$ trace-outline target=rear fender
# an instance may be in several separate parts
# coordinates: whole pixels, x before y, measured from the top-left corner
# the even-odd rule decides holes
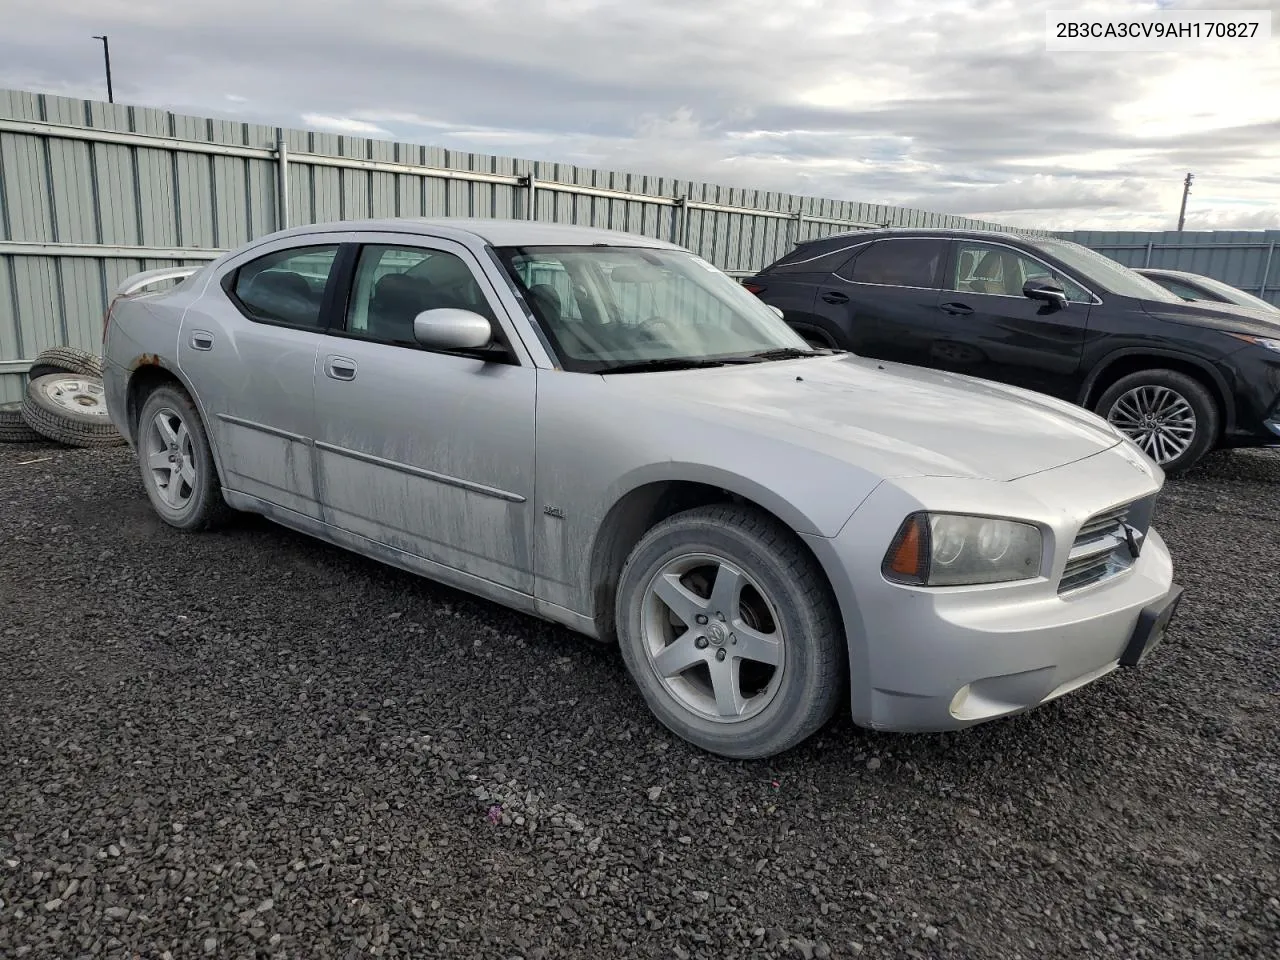
[[[132,398],[135,385],[143,378],[159,373],[167,374],[179,383],[191,398],[201,420],[220,484],[225,485],[225,476],[218,447],[214,434],[209,425],[209,420],[199,394],[177,365],[156,354],[141,354],[132,360],[128,366],[127,395]],[[133,442],[136,446],[136,425],[131,418],[130,427]]]

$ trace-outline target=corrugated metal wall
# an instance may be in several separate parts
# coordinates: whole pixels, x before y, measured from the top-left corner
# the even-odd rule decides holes
[[[1125,232],[1080,231],[1058,234],[1064,238],[1090,247],[1130,267],[1150,267],[1180,270],[1212,277],[1254,294],[1280,307],[1280,259],[1274,256],[1280,241],[1280,230],[1263,231]]]
[[[158,110],[0,90],[0,401],[19,398],[26,364],[48,345],[98,349],[107,294],[134,272],[177,263],[196,263],[278,228],[281,218],[278,142],[283,139],[287,158],[287,221],[289,225],[373,216],[441,216],[528,217],[529,175],[534,179],[534,216],[540,220],[586,224],[646,234],[683,243],[726,270],[745,273],[759,268],[805,239],[882,223],[921,226],[996,226],[977,221],[879,205],[839,201],[443,150],[431,147],[177,115]]]
[[[102,316],[110,290],[131,273],[163,266],[206,261],[223,251],[287,225],[379,216],[526,217],[624,230],[675,240],[732,273],[749,273],[788,251],[798,241],[880,224],[992,228],[998,224],[889,206],[826,199],[467,153],[415,145],[177,115],[159,110],[0,90],[0,402],[20,397],[27,363],[49,345],[99,348]],[[1275,298],[1280,266],[1270,260],[1280,230],[1266,233],[1152,234],[1077,233],[1067,235],[1127,264],[1178,265]],[[280,197],[281,168],[287,188]]]

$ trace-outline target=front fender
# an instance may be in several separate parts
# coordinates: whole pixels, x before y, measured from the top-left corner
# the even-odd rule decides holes
[[[687,482],[716,487],[753,502],[776,516],[794,532],[801,535],[834,536],[880,481],[870,478],[864,489],[844,490],[837,501],[819,496],[806,500],[797,497],[794,490],[784,493],[775,485],[759,481],[741,473],[703,462],[680,460],[669,460],[638,467],[620,476],[604,495],[610,509],[638,488],[657,483]]]
[[[1178,361],[1193,366],[1211,379],[1219,399],[1223,404],[1223,424],[1225,433],[1234,429],[1236,419],[1233,389],[1214,364],[1190,353],[1161,347],[1136,346],[1117,349],[1105,355],[1091,370],[1081,387],[1077,401],[1078,406],[1089,408],[1089,401],[1097,386],[1108,370],[1118,362],[1128,357],[1148,357]]]

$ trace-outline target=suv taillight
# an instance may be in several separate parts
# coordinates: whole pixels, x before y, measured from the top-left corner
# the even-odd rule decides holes
[[[758,296],[767,288],[762,284],[753,282],[744,282],[742,286],[751,293]]]

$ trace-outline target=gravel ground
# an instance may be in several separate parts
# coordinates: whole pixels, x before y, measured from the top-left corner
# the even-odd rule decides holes
[[[605,957],[1280,957],[1280,744],[1276,721],[1280,698],[1280,458],[1273,453],[1220,455],[1190,477],[1169,483],[1158,518],[1189,594],[1167,643],[1144,669],[1112,677],[1029,715],[946,736],[872,735],[842,720],[803,747],[767,765],[719,761],[688,748],[651,722],[613,650],[247,517],[222,534],[179,535],[153,518],[129,453],[0,445],[0,956],[9,957]]]

